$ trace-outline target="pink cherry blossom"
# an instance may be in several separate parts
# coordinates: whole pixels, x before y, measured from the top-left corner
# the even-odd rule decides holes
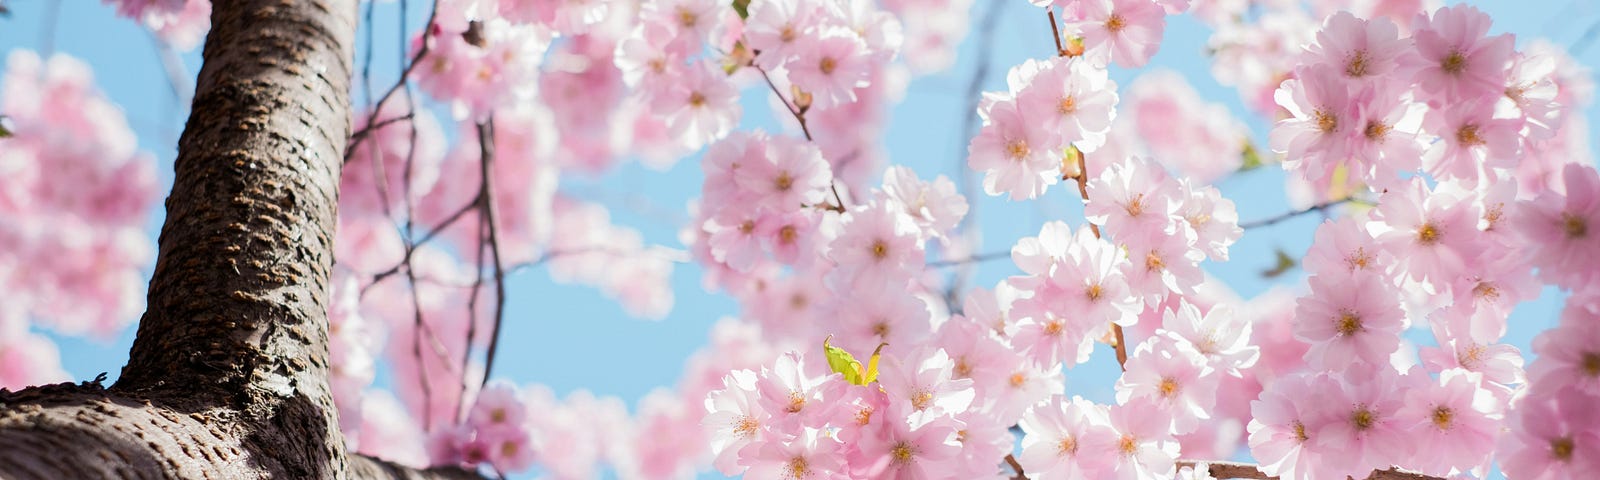
[[[858,207],[850,212],[841,227],[842,231],[829,247],[829,257],[842,267],[836,271],[849,290],[876,289],[887,287],[896,287],[922,269],[925,263],[925,252],[918,236],[919,229],[912,219],[894,208],[886,201]]]
[[[887,356],[881,367],[879,383],[889,395],[891,406],[897,406],[897,410],[909,416],[912,422],[964,411],[972,404],[974,397],[971,379],[953,378],[953,363],[946,351],[923,348],[900,355]]]
[[[1314,274],[1326,274],[1364,272],[1386,277],[1387,266],[1395,264],[1387,250],[1381,247],[1367,230],[1365,223],[1350,217],[1342,217],[1324,222],[1317,228],[1311,249],[1307,251],[1302,263],[1308,272]]]
[[[1088,195],[1084,212],[1086,219],[1101,226],[1122,244],[1146,232],[1168,236],[1180,233],[1178,212],[1181,200],[1177,182],[1156,164],[1144,158],[1132,157],[1124,159],[1115,159],[1101,175],[1091,180],[1087,186]],[[1194,233],[1185,231],[1188,236]],[[1184,241],[1186,247],[1189,240]]]
[[[1328,451],[1323,447],[1319,437],[1322,426],[1336,420],[1332,408],[1322,401],[1337,388],[1336,381],[1325,375],[1313,375],[1298,374],[1277,379],[1262,392],[1259,400],[1251,402],[1251,417],[1248,441],[1251,453],[1259,462],[1264,473],[1281,478],[1321,478],[1331,475],[1329,462],[1323,460]]]
[[[1400,39],[1398,27],[1387,18],[1377,18],[1370,20],[1359,18],[1347,11],[1341,11],[1327,17],[1317,34],[1315,42],[1305,48],[1314,63],[1328,65],[1352,81],[1357,81],[1370,77],[1384,77],[1401,69],[1400,61],[1410,50],[1410,41]]]
[[[1562,314],[1560,323],[1554,328],[1544,331],[1534,340],[1533,349],[1538,358],[1529,369],[1528,378],[1533,393],[1548,394],[1567,388],[1573,388],[1592,396],[1600,396],[1600,328],[1595,328],[1595,320],[1600,317],[1595,305],[1579,298],[1572,298]]]
[[[1219,189],[1208,185],[1198,185],[1188,179],[1179,180],[1181,201],[1176,216],[1184,221],[1180,226],[1194,231],[1195,239],[1194,247],[1213,260],[1220,261],[1228,261],[1228,248],[1243,235],[1243,229],[1238,226],[1238,215],[1233,201],[1222,197]]]
[[[913,219],[922,230],[922,237],[946,239],[949,232],[961,222],[968,212],[968,201],[957,192],[955,184],[941,174],[930,182],[921,180],[908,167],[894,166],[884,171],[883,193],[904,208],[905,213]]]
[[[1336,369],[1355,363],[1387,365],[1389,356],[1399,348],[1399,332],[1407,325],[1397,294],[1377,273],[1321,273],[1310,277],[1310,295],[1300,299],[1295,312],[1294,337],[1311,345],[1305,359],[1314,366]]]
[[[1204,355],[1186,340],[1177,337],[1153,336],[1138,345],[1129,357],[1124,375],[1119,379],[1116,386],[1118,402],[1124,404],[1137,397],[1148,401],[1146,405],[1160,412],[1158,416],[1171,419],[1171,432],[1178,434],[1193,432],[1200,421],[1210,419],[1210,411],[1214,405],[1219,378],[1214,369],[1209,366]]]
[[[918,345],[933,334],[933,320],[925,300],[905,291],[885,288],[884,290],[865,289],[852,292],[838,304],[831,317],[822,324],[838,335],[835,339],[839,346],[853,352],[860,352],[864,355],[876,349],[879,344],[888,343],[896,345]]]
[[[951,464],[961,449],[958,438],[962,424],[950,416],[934,416],[923,422],[907,422],[907,412],[898,406],[903,404],[893,404],[885,411],[872,414],[875,421],[883,421],[883,430],[875,435],[867,435],[857,440],[857,452],[851,462],[852,475],[858,478],[878,478],[900,480],[923,480],[943,477],[947,466]]]
[[[796,436],[783,441],[768,442],[749,459],[750,467],[746,475],[751,478],[773,478],[816,479],[844,478],[844,458],[841,452],[842,446],[838,440],[817,429],[808,428]]]
[[[747,447],[754,445],[758,450],[771,421],[771,415],[758,400],[756,373],[747,370],[736,370],[728,373],[724,380],[724,388],[713,392],[705,401],[705,407],[709,414],[702,423],[711,433],[710,451],[716,456],[715,467],[725,475],[735,475],[746,470],[748,466],[739,466],[739,459]]]
[[[1595,397],[1574,389],[1567,389],[1544,395],[1527,395],[1520,398],[1509,418],[1509,434],[1501,436],[1498,446],[1501,468],[1509,478],[1547,479],[1582,478],[1597,468],[1596,460],[1600,458],[1600,429],[1596,429]]]
[[[1514,36],[1506,34],[1490,37],[1486,36],[1491,20],[1488,15],[1469,5],[1457,5],[1438,9],[1431,18],[1419,17],[1413,26],[1416,54],[1410,62],[1417,69],[1416,82],[1423,97],[1435,106],[1443,106],[1485,95],[1499,94],[1505,86],[1506,70],[1514,45]]]
[[[1143,66],[1155,54],[1164,31],[1166,13],[1161,6],[1151,0],[1086,0],[1079,3],[1081,14],[1076,21],[1068,20],[1067,30],[1077,32],[1084,37],[1085,56],[1095,60],[1098,65],[1104,66],[1114,61],[1121,66],[1133,68]]]
[[[1159,412],[1147,399],[1135,399],[1127,403],[1109,407],[1109,422],[1115,437],[1111,462],[1104,478],[1124,480],[1173,476],[1176,472],[1175,465],[1179,452],[1178,443],[1166,432],[1171,420]]]
[[[1345,476],[1366,476],[1373,470],[1384,469],[1409,457],[1415,444],[1406,441],[1409,426],[1400,414],[1405,401],[1393,392],[1416,388],[1418,373],[1402,375],[1385,362],[1351,367],[1344,372],[1328,400],[1331,419],[1315,430],[1315,436],[1320,448],[1326,449],[1325,467],[1335,474],[1333,478]]]
[[[1277,104],[1289,112],[1290,117],[1279,121],[1272,129],[1270,143],[1273,151],[1287,155],[1283,168],[1298,172],[1310,181],[1316,182],[1330,176],[1349,153],[1349,140],[1351,133],[1364,126],[1358,124],[1342,76],[1331,67],[1324,65],[1313,65],[1297,70],[1297,77],[1284,82],[1275,95]]]
[[[1044,128],[1027,120],[1016,100],[997,99],[979,108],[985,123],[978,135],[971,140],[968,149],[968,164],[972,169],[984,172],[984,191],[990,195],[1008,194],[1012,200],[1031,199],[1042,195],[1047,187],[1060,181],[1061,166],[1059,148],[1062,142],[1059,131]]]
[[[1440,179],[1458,179],[1469,185],[1474,185],[1489,175],[1487,169],[1512,167],[1517,157],[1518,133],[1521,129],[1520,122],[1514,119],[1494,119],[1494,102],[1489,100],[1465,100],[1431,110],[1424,120],[1424,127],[1440,135],[1441,139],[1430,147],[1423,156],[1423,166],[1431,174]]]
[[[1442,292],[1449,288],[1450,281],[1475,267],[1478,253],[1485,249],[1485,240],[1478,227],[1482,217],[1480,206],[1464,199],[1458,190],[1453,190],[1444,185],[1437,189],[1429,189],[1421,179],[1415,178],[1383,194],[1374,218],[1389,230],[1376,235],[1377,240],[1395,259],[1407,278],[1417,282],[1427,282],[1434,291]]]
[[[767,70],[775,70],[795,55],[809,30],[817,27],[821,16],[816,7],[796,0],[756,0],[749,3],[749,17],[744,31],[747,45],[757,52],[755,61],[758,66]]]
[[[1600,251],[1600,234],[1593,232],[1600,223],[1600,176],[1592,166],[1571,164],[1563,168],[1562,177],[1566,194],[1548,191],[1531,201],[1519,203],[1512,219],[1514,227],[1512,231],[1530,245],[1539,245],[1532,252],[1532,263],[1539,268],[1539,277],[1545,281],[1571,287],[1586,285],[1594,277],[1593,252]]]
[[[1109,80],[1105,69],[1092,66],[1082,59],[1070,59],[1058,57],[1042,62],[1027,61],[1017,69],[1034,70],[1025,87],[1015,94],[1023,117],[1031,124],[1041,122],[1046,130],[1060,132],[1060,142],[1072,145],[1086,152],[1093,152],[1102,144],[1115,116],[1115,109],[1118,99],[1115,82]]]
[[[1496,435],[1500,431],[1502,414],[1493,395],[1480,386],[1481,375],[1460,370],[1446,370],[1441,373],[1437,383],[1423,386],[1420,393],[1406,396],[1405,405],[1395,414],[1416,424],[1410,431],[1417,449],[1407,467],[1433,475],[1446,476],[1454,472],[1465,472],[1483,463],[1493,449]]]
[[[738,102],[738,91],[730,82],[725,74],[713,65],[703,64],[682,69],[681,73],[670,82],[672,86],[652,103],[652,109],[664,117],[670,135],[679,139],[685,147],[692,149],[711,143],[727,134],[739,120],[742,110]]]
[[[841,26],[821,29],[796,47],[794,56],[787,64],[791,79],[796,87],[812,95],[815,109],[828,109],[857,101],[856,89],[866,86],[871,72],[866,42],[855,32]]]
[[[1243,371],[1255,365],[1260,354],[1260,348],[1250,343],[1252,327],[1248,320],[1235,315],[1235,309],[1226,305],[1213,306],[1203,316],[1199,307],[1185,300],[1180,300],[1180,307],[1175,310],[1164,310],[1161,324],[1166,334],[1184,340],[1206,358],[1207,365],[1219,372],[1238,377],[1243,375]]]
[[[764,367],[756,383],[763,409],[771,413],[775,428],[788,432],[798,432],[800,427],[819,427],[831,414],[832,404],[826,400],[840,385],[836,375],[817,377],[807,373],[801,356],[793,351],[777,358],[770,370]]]
[[[1104,473],[1118,445],[1105,408],[1075,396],[1069,400],[1056,396],[1028,411],[1019,423],[1024,435],[1017,460],[1028,474],[1052,478],[1090,478]]]

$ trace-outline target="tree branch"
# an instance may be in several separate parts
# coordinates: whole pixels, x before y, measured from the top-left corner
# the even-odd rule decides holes
[[[750,65],[758,71],[774,93],[797,121],[806,139],[815,142],[809,129],[805,115],[806,109],[797,105],[784,96],[773,81],[767,71],[758,66]],[[836,202],[832,209],[839,212],[844,212],[846,207],[836,185],[837,176],[833,176],[830,180],[830,188]]]
[[[1000,259],[1010,258],[1010,252],[991,252],[976,254],[960,259],[949,259],[929,262],[925,265],[929,268],[941,268],[966,265]]]
[[[1247,463],[1220,461],[1181,460],[1177,462],[1177,468],[1205,468],[1212,477],[1219,479],[1242,479],[1275,480],[1279,477],[1272,477],[1261,471],[1257,465]],[[1394,468],[1384,470],[1378,470],[1369,475],[1365,480],[1444,480],[1441,478]]]
[[[1346,197],[1344,198],[1325,202],[1314,205],[1305,209],[1289,212],[1272,217],[1239,224],[1240,228],[1245,229],[1252,229],[1270,226],[1299,216],[1314,212],[1323,212],[1333,207],[1347,203],[1356,201],[1355,197]]]
[[[481,185],[479,198],[485,220],[490,254],[493,262],[493,278],[495,283],[496,301],[493,326],[490,335],[490,341],[486,355],[485,366],[482,382],[486,384],[493,367],[504,317],[504,311],[506,292],[504,279],[505,269],[501,256],[495,211],[493,204],[494,197],[492,168],[494,157],[494,145],[493,120],[491,115],[489,120],[476,126],[479,136],[481,159]]]
[[[1016,472],[1015,476],[1011,477],[1012,480],[1028,480],[1028,478],[1025,474],[1024,469],[1012,454],[1007,454],[1004,459],[1007,464]]]
[[[1000,16],[1008,2],[999,1],[990,3],[980,24],[977,36],[977,49],[979,54],[974,70],[967,83],[961,142],[957,147],[956,164],[956,179],[960,193],[967,198],[975,198],[973,187],[973,170],[967,166],[967,143],[976,135],[978,126],[978,110],[984,84],[988,76],[992,61],[993,37]],[[957,269],[945,294],[946,303],[954,309],[960,305],[960,296],[971,273],[971,269]],[[977,220],[978,203],[971,202],[966,216],[962,218],[957,227],[958,234],[966,237],[970,244],[977,244],[977,230],[970,228]]]

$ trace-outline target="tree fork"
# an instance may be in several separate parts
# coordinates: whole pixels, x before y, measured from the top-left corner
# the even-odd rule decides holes
[[[326,303],[332,262],[339,174],[350,131],[349,98],[357,0],[216,0],[190,117],[178,146],[174,181],[145,312],[120,380],[108,389],[95,382],[34,387],[0,395],[0,477],[11,478],[474,478],[475,474],[459,469],[417,470],[346,453],[329,387]]]

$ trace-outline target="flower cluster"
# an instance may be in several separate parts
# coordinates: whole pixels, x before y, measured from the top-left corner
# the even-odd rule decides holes
[[[195,48],[210,28],[211,0],[101,0],[105,3],[116,7],[119,16],[139,21],[162,41],[180,50],[186,51]]]
[[[1054,58],[1046,61],[1029,60],[1013,68],[1008,77],[1009,93],[986,93],[979,110],[984,126],[968,147],[970,168],[984,172],[984,190],[992,196],[1007,192],[1012,200],[1036,198],[1064,176],[1076,176],[1077,166],[1066,159],[1069,147],[1085,152],[1093,152],[1103,145],[1114,116],[1114,108],[1118,100],[1115,83],[1109,80],[1106,70],[1081,59]]]
[[[62,54],[43,60],[31,51],[19,50],[9,54],[0,92],[0,112],[4,112],[11,135],[0,139],[0,287],[9,292],[0,311],[0,363],[0,388],[17,388],[31,384],[65,379],[52,341],[28,331],[31,322],[65,334],[112,338],[135,319],[142,305],[142,269],[153,258],[154,250],[144,231],[147,209],[156,197],[157,182],[153,157],[139,149],[122,112],[95,88],[89,66]]]
[[[1283,165],[1326,191],[1336,171],[1346,172],[1346,183],[1384,188],[1394,186],[1399,173],[1423,171],[1435,179],[1457,181],[1468,187],[1490,182],[1514,168],[1531,143],[1553,136],[1551,126],[1561,123],[1552,59],[1514,51],[1511,34],[1488,36],[1489,17],[1471,6],[1459,5],[1416,18],[1407,37],[1387,17],[1368,20],[1343,12],[1328,17],[1312,43],[1296,59],[1292,79],[1282,83],[1276,101],[1291,114],[1272,131],[1272,150],[1288,155]]]

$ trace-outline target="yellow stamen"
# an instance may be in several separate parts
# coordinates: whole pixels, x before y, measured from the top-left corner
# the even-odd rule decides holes
[[[1459,51],[1453,51],[1440,62],[1441,69],[1447,73],[1453,75],[1457,75],[1463,72],[1467,66],[1467,58]]]
[[[1417,238],[1419,243],[1426,246],[1430,246],[1435,244],[1439,241],[1442,234],[1441,229],[1432,222],[1428,222],[1418,229]]]
[[[1363,330],[1363,326],[1360,316],[1354,312],[1349,310],[1340,311],[1340,315],[1337,320],[1336,327],[1337,332],[1342,336],[1351,336]]]
[[[1441,430],[1449,429],[1451,427],[1453,419],[1453,412],[1448,406],[1439,406],[1434,409],[1431,417],[1434,424]]]

